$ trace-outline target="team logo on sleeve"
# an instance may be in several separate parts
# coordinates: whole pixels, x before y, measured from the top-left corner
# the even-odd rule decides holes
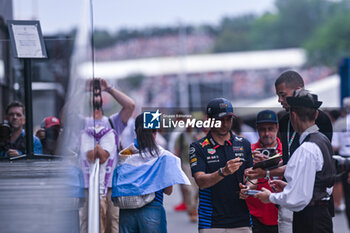
[[[197,161],[197,160],[196,156],[194,159],[193,157],[190,161],[191,164]]]
[[[189,149],[189,155],[191,155],[195,153],[195,149],[192,145]]]
[[[193,167],[197,165],[197,161],[198,161],[196,156],[195,155],[191,155],[193,156],[190,156],[190,167]]]

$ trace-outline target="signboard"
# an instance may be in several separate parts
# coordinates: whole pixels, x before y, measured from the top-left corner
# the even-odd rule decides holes
[[[39,21],[10,20],[8,21],[8,25],[11,43],[13,51],[14,51],[15,57],[20,58],[46,58],[47,56],[40,25]]]

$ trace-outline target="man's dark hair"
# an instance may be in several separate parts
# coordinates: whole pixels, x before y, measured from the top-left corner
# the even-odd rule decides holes
[[[285,83],[288,88],[296,89],[302,87],[300,88],[304,87],[304,83],[303,79],[300,75],[300,74],[295,71],[290,70],[285,72],[284,72],[276,79],[275,83],[275,87],[283,83]]]
[[[318,109],[314,108],[299,106],[291,106],[290,110],[291,112],[295,112],[297,114],[301,121],[305,122],[306,121],[312,121],[316,119],[316,114],[317,110]],[[295,91],[294,96],[297,97],[305,97],[309,98],[313,103],[314,101],[313,97],[311,94],[308,90],[303,89],[299,89]]]
[[[295,112],[297,114],[301,121],[305,122],[308,121],[312,121],[316,119],[316,115],[317,109],[309,108],[305,107],[301,107],[297,106],[299,107],[292,107],[290,108],[290,112]]]
[[[21,102],[17,101],[14,101],[9,104],[7,106],[5,112],[7,116],[9,111],[9,110],[14,107],[21,107],[23,111],[23,115],[25,110],[24,107],[24,106]]]

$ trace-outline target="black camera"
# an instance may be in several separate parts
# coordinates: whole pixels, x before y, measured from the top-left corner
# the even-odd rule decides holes
[[[6,121],[2,123],[0,123],[0,140],[10,138],[12,132],[12,128],[10,124]]]
[[[9,148],[10,139],[12,132],[12,128],[10,124],[5,121],[6,122],[0,123],[0,150],[8,150]]]
[[[100,80],[98,79],[94,79],[93,82],[93,108],[97,110],[101,110],[102,108],[103,103],[102,98],[101,91]]]
[[[94,95],[101,95],[101,91],[100,80],[98,79],[94,79],[93,82],[93,89]]]
[[[337,174],[345,172],[350,172],[350,156],[348,157],[346,156],[334,155],[332,156],[335,161],[336,168]]]
[[[258,148],[255,150],[257,150],[262,154],[266,156],[271,157],[275,155],[276,155],[276,149],[274,148]]]

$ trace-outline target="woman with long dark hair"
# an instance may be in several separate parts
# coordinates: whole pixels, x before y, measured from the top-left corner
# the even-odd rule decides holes
[[[119,227],[120,233],[136,233],[140,232],[145,233],[152,232],[167,233],[165,210],[163,206],[163,193],[170,195],[172,192],[172,185],[177,184],[191,184],[181,169],[180,160],[173,154],[159,146],[155,140],[156,130],[148,129],[143,129],[143,113],[135,119],[135,127],[136,137],[135,142],[123,150],[119,154],[119,164],[114,172],[112,197],[114,201],[120,208],[120,212]]]

